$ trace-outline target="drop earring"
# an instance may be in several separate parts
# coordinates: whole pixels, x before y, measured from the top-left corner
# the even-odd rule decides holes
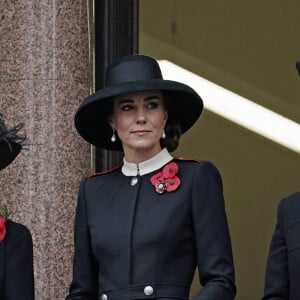
[[[165,139],[166,138],[166,134],[164,129],[162,135],[162,139]]]
[[[116,142],[116,138],[115,131],[113,128],[113,133],[111,137],[111,142],[114,142],[112,143]]]

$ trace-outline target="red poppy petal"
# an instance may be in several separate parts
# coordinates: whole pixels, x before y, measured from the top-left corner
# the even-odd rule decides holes
[[[176,176],[175,176],[172,178],[167,179],[167,185],[166,190],[170,192],[176,190],[180,184],[181,183],[180,179]]]
[[[5,219],[1,217],[0,220],[0,242],[4,240],[6,233]]]
[[[178,171],[178,165],[176,163],[172,162],[173,163],[170,163],[164,167],[162,172],[164,177],[167,178],[169,178],[175,176],[175,175]]]
[[[153,185],[154,185],[158,182],[161,177],[162,173],[160,172],[156,174],[151,177],[150,180],[152,184]]]

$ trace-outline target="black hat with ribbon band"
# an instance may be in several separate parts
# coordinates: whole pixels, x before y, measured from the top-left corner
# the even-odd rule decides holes
[[[120,142],[111,142],[112,131],[108,120],[112,110],[113,100],[115,96],[133,92],[155,90],[161,91],[166,97],[168,113],[168,119],[177,123],[180,127],[183,134],[195,123],[202,113],[203,107],[203,103],[201,97],[190,87],[182,83],[163,79],[159,65],[156,60],[151,57],[143,55],[130,55],[118,59],[109,66],[106,71],[104,88],[97,91],[83,101],[75,115],[75,126],[80,135],[88,142],[104,149],[122,151],[122,146]]]
[[[8,166],[17,156],[20,152],[22,148],[21,144],[14,142],[9,141],[5,138],[0,138],[0,170],[1,170]]]

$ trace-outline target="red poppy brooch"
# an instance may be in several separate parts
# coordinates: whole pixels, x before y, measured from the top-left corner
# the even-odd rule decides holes
[[[9,214],[6,206],[2,206],[4,207],[0,207],[0,241],[1,243],[4,239],[6,235],[6,228],[5,223],[7,219]]]
[[[156,192],[160,194],[164,193],[165,191],[170,192],[175,191],[179,186],[181,181],[180,180],[176,175],[179,169],[177,164],[175,162],[171,162],[164,167],[162,171],[154,175],[150,178],[150,180],[152,184],[155,188]]]

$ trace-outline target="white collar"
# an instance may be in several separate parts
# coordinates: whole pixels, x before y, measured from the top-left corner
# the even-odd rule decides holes
[[[148,160],[142,162],[138,164],[132,163],[127,162],[124,157],[123,161],[124,163],[122,167],[122,173],[126,176],[131,176],[144,175],[149,173],[160,168],[173,159],[173,158],[167,150],[168,149],[164,148],[156,155]]]

